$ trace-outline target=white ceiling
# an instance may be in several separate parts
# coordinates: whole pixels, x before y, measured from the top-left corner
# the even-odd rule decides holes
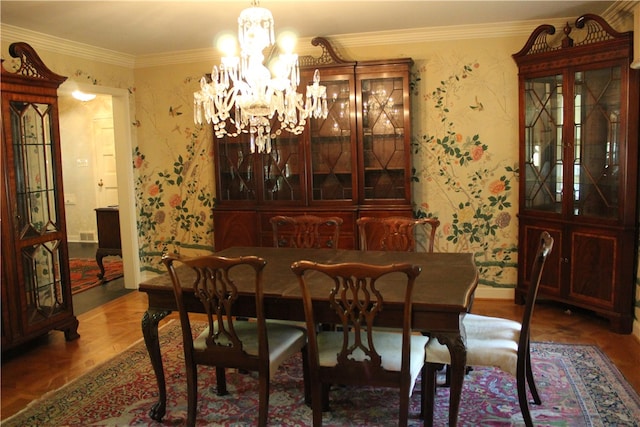
[[[134,56],[195,49],[205,49],[214,45],[214,40],[223,32],[236,33],[239,12],[251,4],[250,0],[152,1],[16,1],[0,0],[0,20],[3,25],[9,25],[109,50]],[[494,24],[500,30],[500,23],[565,18],[572,21],[584,13],[604,14],[614,1],[573,0],[567,1],[463,1],[451,0],[447,1],[307,0],[264,0],[259,4],[273,12],[277,32],[292,28],[300,38],[320,36],[332,37],[340,35],[444,26]]]

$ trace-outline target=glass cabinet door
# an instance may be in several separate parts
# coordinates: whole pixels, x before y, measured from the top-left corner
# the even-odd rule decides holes
[[[524,91],[525,112],[524,137],[525,144],[524,157],[524,166],[525,192],[523,196],[526,209],[561,213],[562,209],[564,152],[563,151],[564,138],[563,131],[563,75],[542,77],[526,80]]]
[[[616,220],[620,219],[619,204],[620,178],[620,156],[621,144],[624,144],[622,128],[620,124],[621,74],[620,66],[576,72],[574,82],[574,121],[573,170],[573,214]]]
[[[218,187],[217,198],[220,201],[255,201],[257,196],[256,189],[256,172],[253,164],[255,155],[251,152],[247,134],[236,138],[226,137],[222,139],[214,139],[216,146]]]
[[[66,299],[68,284],[63,276],[64,262],[66,258],[66,242],[63,215],[59,215],[59,192],[61,188],[58,171],[59,165],[54,145],[52,114],[52,105],[44,103],[9,101],[12,139],[9,152],[15,175],[13,190],[13,210],[16,251],[24,285],[24,302],[27,308],[23,313],[26,328],[52,317],[62,311],[68,310],[69,303]]]
[[[273,201],[290,202],[302,200],[302,187],[304,184],[301,180],[301,176],[304,172],[301,162],[303,158],[301,151],[301,144],[298,135],[293,134],[286,131],[271,141],[272,147],[271,152],[260,154],[260,162],[262,174],[262,197],[264,201]]]
[[[405,120],[404,112],[405,84],[405,79],[401,77],[391,77],[387,78],[361,78],[361,114],[362,120],[363,187],[365,200],[380,199],[406,199],[406,185]]]
[[[352,201],[354,197],[353,160],[354,131],[352,106],[353,100],[353,79],[338,77],[334,80],[323,80],[322,83],[327,89],[328,114],[326,119],[310,119],[310,142],[312,181],[311,201]]]

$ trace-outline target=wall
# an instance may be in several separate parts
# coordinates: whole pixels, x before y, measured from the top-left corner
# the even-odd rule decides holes
[[[510,56],[521,49],[533,29],[533,25],[525,31],[501,37],[475,37],[471,39],[408,41],[354,44],[349,38],[331,40],[335,48],[344,59],[359,60],[410,57],[415,61],[413,80],[415,88],[412,98],[415,181],[413,191],[416,210],[433,213],[443,223],[437,235],[436,250],[474,252],[480,272],[479,297],[511,298],[516,281],[517,241],[517,179],[516,172],[518,156],[517,117],[517,67]],[[133,123],[138,141],[133,151],[133,160],[141,265],[144,270],[161,273],[160,256],[165,250],[190,255],[212,251],[215,228],[211,215],[214,190],[211,135],[209,130],[193,125],[192,93],[197,90],[200,76],[210,70],[213,63],[209,59],[200,63],[159,65],[135,69],[131,92],[135,94],[135,116]],[[55,60],[50,63],[54,71],[64,74],[64,66]],[[636,318],[640,317],[640,305],[636,301]],[[636,334],[640,336],[640,329],[636,320]],[[123,78],[130,85],[130,75]]]
[[[98,205],[96,198],[96,154],[94,145],[93,122],[94,118],[102,118],[113,119],[112,104],[111,96],[99,95],[94,100],[87,102],[78,101],[68,94],[64,94],[59,97],[59,106],[61,149],[63,169],[63,183],[65,194],[65,209],[68,240],[72,242],[85,241],[97,242],[97,234],[96,221],[94,210]],[[90,237],[82,239],[80,233],[91,233]]]

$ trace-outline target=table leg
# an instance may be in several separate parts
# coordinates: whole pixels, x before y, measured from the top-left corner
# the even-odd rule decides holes
[[[170,311],[149,309],[144,314],[142,320],[142,330],[144,339],[157,380],[159,393],[158,398],[158,402],[153,405],[148,415],[154,420],[160,422],[166,413],[166,386],[162,360],[160,350],[158,334],[158,325],[160,321],[170,313]]]
[[[456,427],[460,401],[466,366],[466,347],[463,339],[461,333],[440,333],[435,336],[440,343],[446,345],[449,350],[451,357],[451,363],[450,367],[451,373],[450,395],[449,416],[449,427]]]
[[[105,269],[103,263],[103,258],[107,254],[103,253],[99,248],[96,253],[96,261],[99,267],[100,271],[100,272],[97,277],[101,280],[104,278],[105,273]]]

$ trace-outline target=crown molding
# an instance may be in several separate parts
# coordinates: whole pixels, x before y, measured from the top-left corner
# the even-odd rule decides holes
[[[528,36],[538,25],[549,24],[561,28],[568,22],[572,22],[576,17],[551,20],[520,21],[475,25],[460,25],[352,34],[325,36],[334,44],[344,48],[449,41],[489,38]],[[100,48],[1,23],[1,38],[27,41],[34,46],[53,52],[129,68],[143,68],[203,62],[212,62],[220,59],[213,49],[198,49],[137,56]],[[603,18],[614,25],[633,14],[633,9],[640,1],[618,1],[603,14]],[[298,54],[313,54],[315,48],[310,44],[311,38],[299,40]]]
[[[0,23],[0,30],[1,38],[5,40],[12,39],[18,41],[23,41],[27,42],[38,50],[38,48],[52,52],[118,66],[129,68],[134,68],[135,62],[135,56],[89,45],[22,28]]]
[[[494,38],[514,36],[527,36],[539,25],[543,24],[565,25],[567,19],[559,19],[551,22],[547,20],[510,22],[497,24],[468,25],[419,28],[365,33],[343,34],[326,36],[333,44],[342,48],[353,48],[371,46],[433,42],[485,38]],[[217,60],[219,56],[210,49],[200,49],[188,51],[172,52],[136,57],[136,68],[140,68]],[[299,55],[312,54],[317,51],[311,44],[312,38],[298,39],[297,50]]]

